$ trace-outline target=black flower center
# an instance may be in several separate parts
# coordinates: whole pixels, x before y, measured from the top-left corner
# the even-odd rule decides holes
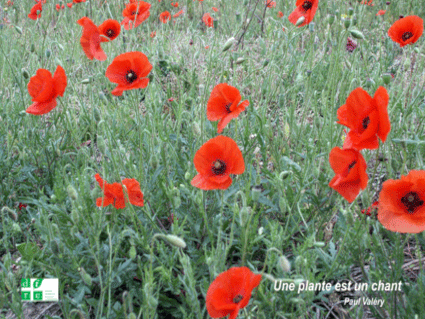
[[[230,107],[232,104],[233,103],[229,103],[225,105],[226,111],[229,113],[231,113]]]
[[[420,198],[416,192],[410,192],[405,195],[405,196],[401,198],[401,201],[405,206],[410,214],[412,214],[416,209],[424,204],[424,201],[420,199]]]
[[[236,295],[233,299],[234,304],[235,303],[239,303],[243,298],[244,297],[240,294]]]
[[[351,169],[355,166],[357,162],[355,161],[353,161],[348,167],[348,169],[349,173]]]
[[[212,172],[216,175],[223,175],[225,173],[226,169],[226,165],[223,161],[219,160],[217,160],[213,162],[212,167]]]
[[[137,80],[137,74],[132,70],[128,70],[126,76],[125,75],[127,82],[131,84],[132,83],[136,80]]]
[[[310,9],[312,8],[312,2],[310,1],[304,1],[303,5],[302,3],[302,8],[303,8],[305,12]]]
[[[370,123],[370,119],[368,115],[367,117],[363,119],[362,123],[363,129],[365,129],[365,131]]]
[[[110,38],[113,38],[111,37],[115,36],[116,33],[115,32],[113,29],[109,29],[106,31],[106,35]]]
[[[405,32],[404,34],[403,32],[402,39],[404,41],[405,41],[414,36],[413,35],[411,32]]]

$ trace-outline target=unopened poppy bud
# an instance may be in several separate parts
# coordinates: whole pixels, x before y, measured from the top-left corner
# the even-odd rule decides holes
[[[127,319],[137,319],[137,317],[135,313],[133,312],[132,312],[128,315]]]
[[[24,68],[21,69],[22,75],[25,79],[28,79],[29,78],[29,74],[28,71]]]
[[[351,21],[350,19],[345,19],[344,22],[344,27],[347,29],[350,27]]]
[[[235,63],[239,65],[240,64],[241,64],[246,61],[246,59],[242,57],[240,57],[236,59]]]
[[[179,248],[186,248],[186,244],[184,240],[177,236],[168,234],[167,235],[161,234],[155,234],[154,237],[157,237],[162,239],[175,246]]]
[[[196,194],[195,201],[198,206],[200,206],[202,205],[202,192],[200,191]]]
[[[186,171],[188,172],[186,172],[184,178],[185,176],[185,180],[191,180],[191,176],[190,172]]]
[[[353,16],[352,19],[352,25],[355,26],[357,25],[357,20],[356,16]]]
[[[418,47],[415,47],[414,50],[416,53],[419,53],[420,51]]]
[[[106,104],[108,103],[108,99],[107,98],[103,91],[100,91],[99,94],[99,98]]]
[[[375,83],[373,79],[369,78],[366,80],[366,82],[365,86],[369,88],[375,85]]]
[[[266,273],[263,274],[264,278],[265,278],[273,282],[277,280],[271,275]]]
[[[290,272],[291,268],[291,266],[289,260],[284,256],[280,256],[277,263],[279,269],[280,269],[284,272]]]
[[[213,22],[213,28],[216,29],[217,29],[218,25],[218,19],[214,19]]]
[[[21,228],[18,223],[13,222],[12,226],[12,230],[17,233],[22,232]]]
[[[358,30],[352,29],[353,30],[349,30],[349,31],[353,37],[357,39],[361,39],[363,40],[365,39],[363,33]]]
[[[241,226],[244,226],[245,224],[248,220],[250,213],[250,207],[242,207],[240,211],[240,220]]]
[[[31,54],[32,53],[35,52],[35,46],[32,42],[30,49]]]
[[[48,48],[45,52],[45,55],[48,59],[51,55],[51,52]]]
[[[348,15],[351,16],[353,15],[354,11],[354,10],[351,6],[348,10]]]
[[[282,211],[285,209],[286,209],[286,202],[284,197],[280,197],[279,202],[279,206]]]
[[[309,30],[310,32],[314,32],[314,26],[315,26],[314,22],[311,22],[309,25]]]
[[[258,230],[258,235],[262,236],[260,235],[262,235],[264,231],[264,227],[260,227]]]
[[[19,27],[15,25],[14,26],[15,30],[20,34],[22,34],[22,29]]]
[[[332,25],[335,19],[335,16],[334,15],[330,15],[328,18],[328,21],[329,25]]]
[[[78,195],[77,192],[74,187],[70,184],[69,184],[67,188],[68,195],[72,200],[76,200],[78,199]]]
[[[195,136],[200,136],[201,134],[201,130],[199,124],[196,122],[194,122],[193,125],[193,132]]]
[[[80,219],[79,218],[79,214],[77,210],[76,209],[72,209],[71,212],[71,218],[76,225],[78,223]]]
[[[305,22],[305,17],[303,16],[301,16],[297,21],[295,25],[296,26],[298,27],[299,26]]]
[[[224,52],[228,50],[236,41],[237,40],[233,37],[232,37],[228,39],[225,43],[222,50]]]
[[[97,135],[97,146],[99,150],[102,154],[105,154],[106,152],[106,146],[105,141],[103,137],[104,136]]]
[[[90,79],[85,79],[81,81],[82,84],[86,84],[90,83]],[[131,74],[132,76],[132,73],[129,73],[128,76],[129,78]]]
[[[323,242],[315,242],[314,245],[316,247],[321,248],[325,246],[326,244]]]
[[[85,272],[84,268],[80,267],[79,270],[79,272],[84,282],[87,286],[91,286],[92,284],[92,280],[91,276],[87,273]]]
[[[269,63],[269,59],[265,59],[263,63],[263,67],[266,67]]]
[[[409,68],[411,66],[411,62],[410,58],[406,58],[404,62],[404,66],[405,68]]]
[[[135,258],[137,254],[136,249],[134,245],[131,245],[129,252],[129,256],[133,261],[134,259]]]
[[[290,171],[282,171],[279,175],[279,179],[283,180],[287,178],[292,172]]]
[[[236,20],[239,24],[241,21],[241,16],[239,12],[236,12],[235,17],[236,15]]]
[[[94,107],[93,110],[94,117],[97,122],[99,122],[101,119],[100,113],[98,108],[96,107]]]
[[[251,191],[251,194],[253,201],[257,202],[259,200],[261,192],[261,187],[259,186],[254,186]]]
[[[382,75],[382,78],[385,84],[389,84],[391,80],[391,78],[392,78],[390,74],[386,73]]]
[[[180,207],[181,203],[180,192],[178,188],[174,188],[172,194],[172,198],[173,204],[176,209]]]

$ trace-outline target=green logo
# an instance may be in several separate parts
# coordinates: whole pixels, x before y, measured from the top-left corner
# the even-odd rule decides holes
[[[43,300],[43,292],[41,291],[34,291],[33,293],[33,297],[34,301],[41,300],[39,301]]]
[[[36,279],[33,283],[33,288],[36,289],[40,287],[42,283],[43,279]]]
[[[29,278],[25,278],[21,279],[21,287],[24,288],[30,288],[31,285],[30,280]]]
[[[22,293],[21,291],[21,296],[22,300],[30,300],[30,292],[28,291],[23,291]]]

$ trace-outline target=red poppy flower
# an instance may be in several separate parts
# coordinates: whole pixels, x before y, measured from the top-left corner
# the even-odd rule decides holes
[[[125,30],[129,30],[136,27],[146,20],[150,15],[150,11],[151,4],[143,1],[140,1],[127,4],[125,8],[122,13],[124,17],[123,22],[122,20],[121,25],[124,25]]]
[[[156,31],[152,31],[150,35],[151,38],[154,38],[156,35]]]
[[[245,166],[242,154],[235,141],[231,138],[219,135],[203,144],[200,149],[196,152],[194,159],[194,164],[198,174],[191,180],[191,185],[203,190],[222,189],[226,189],[231,185],[232,181],[230,174],[241,174],[245,171]]]
[[[94,175],[97,182],[98,182],[104,193],[104,197],[97,198],[96,203],[97,207],[105,207],[111,204],[116,208],[119,209],[125,208],[125,203],[128,201],[124,194],[123,186],[119,183],[114,183],[110,184],[103,180],[98,173]],[[125,185],[125,190],[128,196],[128,199],[132,205],[139,206],[144,206],[143,198],[143,194],[140,189],[140,184],[134,179],[124,179],[121,183]]]
[[[209,13],[205,13],[203,16],[202,20],[208,28],[209,27],[213,27],[213,19]]]
[[[360,3],[362,4],[369,5],[370,6],[374,6],[374,5],[373,2],[372,4],[373,0],[368,0],[370,1],[365,0]]]
[[[268,8],[276,7],[276,3],[275,1],[267,0],[266,1],[265,3]]]
[[[330,164],[336,175],[330,182],[329,186],[336,191],[350,203],[354,201],[361,189],[366,189],[368,178],[366,171],[367,165],[363,157],[360,152],[354,149],[342,149],[338,147],[334,147],[330,152],[329,159]]]
[[[219,11],[218,8],[214,7],[212,7],[212,9],[214,12],[218,12]]]
[[[80,43],[85,54],[91,60],[96,59],[101,61],[106,60],[107,56],[100,46],[101,40],[99,29],[97,27],[89,18],[83,17],[76,22],[83,27],[83,31],[82,35],[80,39]]]
[[[207,116],[208,120],[213,121],[221,120],[218,124],[217,131],[219,135],[226,126],[232,119],[237,117],[249,104],[248,99],[239,104],[241,100],[241,96],[238,89],[229,85],[225,83],[222,83],[215,86],[212,91],[209,99],[207,105]]]
[[[379,10],[376,14],[376,16],[384,15],[386,12],[386,10]]]
[[[141,52],[127,52],[116,57],[108,67],[105,74],[108,79],[112,82],[118,84],[118,85],[111,93],[116,96],[121,96],[123,91],[132,89],[145,88],[149,82],[147,76],[153,68],[145,54]]]
[[[418,233],[425,230],[425,171],[411,170],[408,175],[402,177],[398,180],[388,180],[384,182],[379,196],[378,219],[386,229],[396,232],[405,233]]]
[[[375,201],[367,210],[365,209],[361,210],[361,213],[367,215],[367,216],[371,216],[371,211],[373,210],[377,210],[379,205],[379,201]]]
[[[416,42],[422,34],[424,29],[423,23],[423,19],[417,16],[407,16],[396,21],[388,30],[388,34],[393,41],[399,43],[401,48],[402,47],[408,44],[412,44]]]
[[[178,7],[179,6],[178,2],[174,2],[176,3],[172,2],[171,5],[174,7]]]
[[[120,34],[121,28],[121,27],[118,21],[111,19],[107,19],[109,20],[104,21],[98,28],[100,35],[105,36],[100,38],[102,43],[103,42],[108,42],[113,40]]]
[[[79,3],[86,2],[86,0],[73,0],[73,3]]]
[[[347,39],[346,49],[348,52],[352,52],[356,49],[357,45],[357,44],[354,40],[349,37]]]
[[[161,22],[165,24],[166,23],[171,19],[171,15],[170,12],[166,11],[165,11],[160,14],[159,19]]]
[[[184,12],[185,11],[181,10],[172,16],[175,18],[183,14]]]
[[[35,20],[41,17],[42,7],[42,2],[39,2],[33,6],[28,16],[30,19]],[[38,10],[39,14],[37,16],[37,12]]]
[[[304,17],[305,21],[297,27],[300,27],[309,24],[313,19],[317,9],[318,8],[319,0],[297,0],[296,3],[297,8],[288,16],[289,21],[293,24],[295,25],[297,22],[299,18]]]
[[[61,5],[57,4],[56,5],[56,9],[59,13],[60,10],[65,8],[64,4]]]
[[[71,7],[72,9],[73,3],[67,3],[67,5],[70,9]]]
[[[49,112],[57,106],[56,98],[59,96],[63,96],[67,83],[67,78],[64,70],[59,64],[53,76],[47,69],[38,69],[35,76],[31,77],[28,86],[28,91],[34,103],[25,110],[28,114],[41,115]]]
[[[387,91],[384,87],[379,87],[372,98],[366,91],[359,87],[353,90],[348,97],[345,104],[338,109],[337,114],[339,121],[338,123],[350,128],[344,143],[343,148],[356,148],[357,150],[368,149],[375,149],[379,147],[378,136],[384,143],[390,130],[390,123],[387,109],[389,98]]]
[[[283,14],[280,10],[278,13],[278,17],[281,18],[283,17]]]
[[[209,315],[213,318],[220,318],[229,315],[229,319],[234,319],[237,317],[239,310],[247,306],[252,294],[252,290],[260,284],[262,278],[261,274],[254,274],[248,267],[233,267],[228,270],[218,275],[211,284],[207,292],[206,299],[206,307]]]

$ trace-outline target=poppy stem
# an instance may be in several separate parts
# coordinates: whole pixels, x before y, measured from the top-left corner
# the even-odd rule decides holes
[[[217,240],[217,251],[219,250],[219,246],[221,238],[221,234],[222,230],[223,222],[224,200],[224,190],[220,190],[221,194],[221,199],[220,204],[221,206],[220,211],[220,215],[219,228]]]

